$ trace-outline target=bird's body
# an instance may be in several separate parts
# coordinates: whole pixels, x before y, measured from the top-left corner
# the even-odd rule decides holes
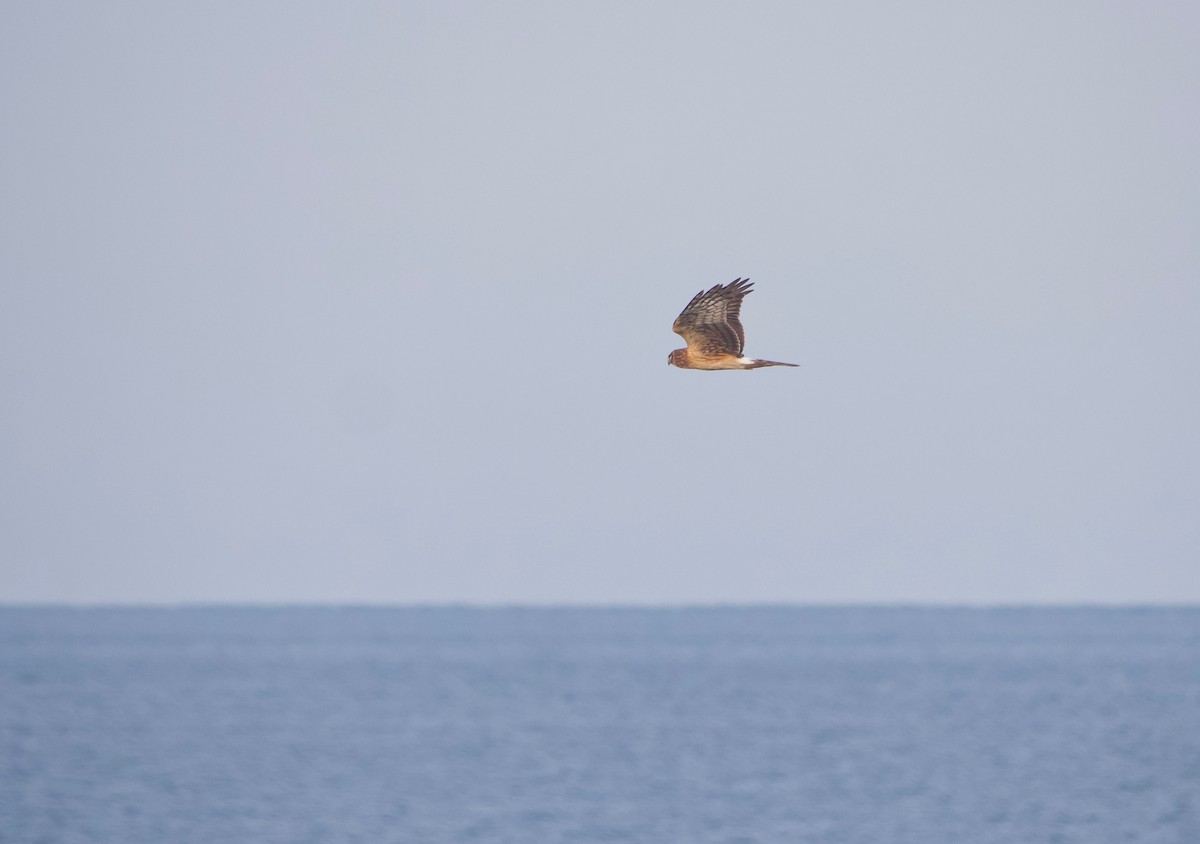
[[[709,355],[696,355],[686,348],[673,351],[669,359],[669,364],[679,368],[715,371],[716,370],[751,369],[772,366],[799,366],[796,364],[769,361],[742,356],[730,355],[713,356]]]
[[[753,289],[750,280],[740,278],[726,285],[716,285],[707,291],[702,291],[695,296],[675,321],[673,331],[685,339],[688,347],[670,352],[668,363],[680,368],[708,370],[753,369],[770,366],[799,366],[795,364],[749,358],[743,355],[744,331],[740,321],[741,300]]]

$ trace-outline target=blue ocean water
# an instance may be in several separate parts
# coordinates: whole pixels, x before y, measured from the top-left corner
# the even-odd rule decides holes
[[[968,609],[798,608],[626,609],[0,608],[0,842],[94,842],[372,842],[652,842],[659,844],[782,842],[961,844],[1052,842],[1200,842],[1200,609]]]

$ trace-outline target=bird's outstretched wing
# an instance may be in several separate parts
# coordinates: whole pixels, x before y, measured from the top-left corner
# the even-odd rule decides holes
[[[689,349],[705,356],[728,355],[741,356],[745,343],[744,330],[739,318],[742,301],[745,295],[752,291],[752,283],[747,279],[740,278],[725,285],[716,285],[707,291],[700,292],[692,299],[674,322],[673,331],[684,338]]]

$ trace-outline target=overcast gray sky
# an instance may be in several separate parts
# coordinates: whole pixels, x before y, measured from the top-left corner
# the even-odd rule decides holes
[[[0,555],[0,601],[545,602],[1200,602],[1200,5],[1087,1],[1012,3],[5,3],[0,13]],[[743,310],[749,355],[802,363],[802,368],[704,374],[666,367],[673,318],[696,291],[740,276],[757,283]]]

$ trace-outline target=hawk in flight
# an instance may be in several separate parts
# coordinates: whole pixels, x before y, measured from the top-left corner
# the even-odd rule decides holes
[[[739,318],[742,300],[753,289],[750,280],[739,278],[726,285],[716,285],[707,291],[702,291],[693,298],[674,322],[673,331],[685,339],[688,348],[673,350],[668,357],[668,364],[683,368],[706,370],[751,369],[769,366],[799,366],[795,364],[755,359],[743,356],[744,330]]]

